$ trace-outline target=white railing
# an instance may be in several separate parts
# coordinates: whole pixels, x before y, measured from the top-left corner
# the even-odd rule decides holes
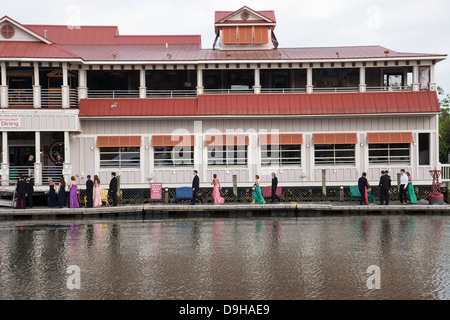
[[[43,166],[42,169],[42,185],[48,185],[49,183],[49,179],[52,178],[55,183],[57,183],[61,177],[63,173],[63,167],[61,166]]]
[[[8,95],[9,99],[9,107],[33,107],[33,89],[9,89]]]
[[[62,108],[62,89],[56,88],[52,89],[41,89],[41,108]],[[77,89],[69,89],[69,108],[78,108],[78,93]]]
[[[304,88],[261,88],[261,93],[273,94],[277,94],[302,93],[306,93],[306,87]]]
[[[338,93],[355,92],[359,92],[361,88],[357,87],[347,87],[321,88],[314,87],[313,91],[319,93]]]
[[[88,90],[88,98],[111,98],[115,99],[116,98],[139,98],[139,90]]]
[[[441,164],[441,168],[442,172],[440,181],[445,182],[450,181],[450,164]]]
[[[9,180],[15,181],[16,180],[20,177],[18,176],[27,176],[34,177],[34,167],[22,166],[10,166],[9,171]]]
[[[409,86],[380,86],[378,87],[367,87],[366,90],[368,92],[389,92],[408,91],[412,91],[412,88]]]
[[[197,91],[195,90],[147,90],[146,93],[147,98],[160,98],[158,97],[165,98],[188,97],[196,97],[197,95]]]
[[[215,95],[222,94],[253,94],[255,90],[251,89],[204,89],[204,94],[211,94]]]

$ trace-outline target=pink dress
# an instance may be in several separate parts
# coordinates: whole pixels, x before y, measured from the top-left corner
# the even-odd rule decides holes
[[[93,207],[100,207],[102,204],[101,197],[100,186],[99,186],[96,181],[94,184],[94,190],[93,203]]]
[[[214,183],[213,191],[212,195],[214,199],[214,204],[223,204],[224,202],[224,197],[223,199],[220,195],[219,185],[215,180]]]

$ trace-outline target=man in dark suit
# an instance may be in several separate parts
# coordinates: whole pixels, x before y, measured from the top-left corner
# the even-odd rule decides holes
[[[194,176],[192,184],[193,194],[193,200],[192,205],[194,205],[196,204],[196,200],[199,199],[203,205],[204,200],[198,196],[198,193],[200,185],[198,174],[198,170],[194,170]]]
[[[277,188],[278,184],[278,180],[274,171],[272,174],[272,193],[272,202],[273,204],[276,198],[279,202],[283,201],[281,199],[276,193]]]
[[[379,185],[380,189],[380,205],[389,205],[389,191],[391,187],[391,178],[388,174],[388,173],[387,169],[386,171],[382,171],[382,176],[381,176]]]
[[[370,187],[368,183],[368,181],[366,177],[367,174],[364,172],[358,181],[358,188],[360,192],[361,196],[361,199],[360,204],[363,205],[368,205],[368,203],[366,197],[366,189],[367,191]]]
[[[114,173],[113,171],[111,175],[112,176],[109,187],[109,192],[112,198],[113,202],[113,206],[117,206],[117,198],[118,184],[115,171]]]
[[[26,193],[26,182],[22,176],[23,175],[19,175],[19,177],[16,188],[17,196],[17,200],[15,208],[18,209],[25,209],[26,199],[25,201]]]
[[[87,207],[92,208],[93,206],[93,192],[94,184],[92,180],[90,175],[87,176],[86,187],[86,193],[87,203]]]
[[[27,176],[26,179],[26,196],[25,200],[26,200],[25,208],[32,208],[33,206],[33,200],[34,184],[34,180],[29,176]]]

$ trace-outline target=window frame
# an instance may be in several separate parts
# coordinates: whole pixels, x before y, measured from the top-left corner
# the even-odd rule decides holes
[[[99,166],[100,170],[119,169],[125,169],[136,170],[140,169],[141,165],[141,147],[99,147]],[[119,160],[102,160],[102,155],[117,155],[119,158]],[[138,155],[138,161],[131,159],[122,159],[122,155],[126,155],[127,154],[134,154]],[[117,163],[117,166],[104,166],[103,163],[105,162],[110,162]],[[122,165],[122,162],[127,162],[136,163],[136,166],[130,166]],[[118,149],[118,152],[110,151],[104,151],[104,149]],[[134,151],[123,151],[123,149],[137,149]]]
[[[283,166],[302,167],[302,144],[288,144],[284,145],[278,144],[267,144],[263,145],[260,145],[260,163],[262,167]],[[299,152],[299,157],[283,157],[283,153],[287,153],[290,152]],[[277,158],[270,157],[266,156],[268,152],[272,153],[273,152],[278,152],[279,154]],[[284,162],[283,159],[298,159],[298,162],[294,163]],[[295,150],[283,150],[282,151],[283,147],[295,147]],[[278,147],[278,150],[266,150],[270,147]],[[269,161],[269,163],[265,163],[265,161]],[[264,153],[266,153],[266,155],[264,158]],[[274,164],[273,162],[277,162]]]
[[[185,168],[194,167],[194,162],[195,146],[153,146],[153,163],[154,167],[159,169],[168,168],[174,168],[178,167]],[[179,148],[183,153],[190,153],[192,157],[188,160],[183,158],[181,159],[173,159],[173,154],[177,152],[175,148]],[[157,159],[156,156],[158,154],[170,154],[170,158],[164,159]],[[172,150],[166,152],[160,151],[156,151],[157,148],[169,148]],[[166,161],[170,161],[173,163],[170,165],[160,165]],[[177,161],[188,161],[191,163],[182,164],[184,163],[177,163]],[[190,150],[184,150],[190,147]]]
[[[356,167],[356,144],[314,144],[314,166],[319,167]],[[353,157],[336,157],[336,152],[353,152]],[[333,152],[333,157],[317,157],[317,152]],[[337,159],[349,159],[353,159],[353,163],[338,163]],[[326,162],[328,163],[318,163],[318,158],[319,160],[322,158],[329,159],[333,159],[332,163]],[[336,149],[336,146],[353,146],[353,149]],[[333,146],[333,148],[325,149],[318,149],[318,146]]]
[[[369,165],[373,166],[382,165],[394,166],[399,165],[411,165],[412,156],[411,151],[412,151],[410,143],[381,143],[377,144],[369,144],[368,149],[368,161]],[[404,151],[408,149],[408,161],[394,162],[390,159],[395,158],[403,158],[407,156],[395,156],[391,155],[391,151]],[[371,156],[371,151],[375,150],[380,151],[387,150],[387,156]],[[387,158],[387,162],[374,162],[370,160],[375,157],[380,158]],[[408,148],[392,148],[391,145],[408,145]],[[374,148],[371,146],[379,146],[381,145],[386,145],[388,148]]]
[[[248,145],[228,145],[218,146],[211,145],[207,147],[207,167],[221,167],[219,166],[228,167],[248,167],[248,160],[249,150]],[[211,159],[210,155],[212,151],[210,150],[215,148],[214,152],[221,152],[222,154],[226,154],[225,158],[223,157],[219,158],[215,157]],[[241,152],[245,152],[245,158],[237,157],[236,155]],[[222,160],[222,163],[213,164],[210,162],[214,160]],[[229,154],[233,153],[235,156],[231,162],[230,159]],[[245,163],[239,163],[239,159],[243,159]],[[233,150],[229,152],[229,148],[233,148]],[[221,151],[217,151],[220,147]],[[239,150],[239,148],[243,148],[243,150]]]

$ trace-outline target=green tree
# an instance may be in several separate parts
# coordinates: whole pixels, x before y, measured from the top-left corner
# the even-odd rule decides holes
[[[450,154],[450,109],[449,111],[450,103],[450,94],[445,94],[444,90],[440,87],[438,87],[437,90],[439,98],[439,101],[441,109],[441,113],[439,119],[439,135],[440,133],[439,153],[440,163],[448,163],[448,154]]]

